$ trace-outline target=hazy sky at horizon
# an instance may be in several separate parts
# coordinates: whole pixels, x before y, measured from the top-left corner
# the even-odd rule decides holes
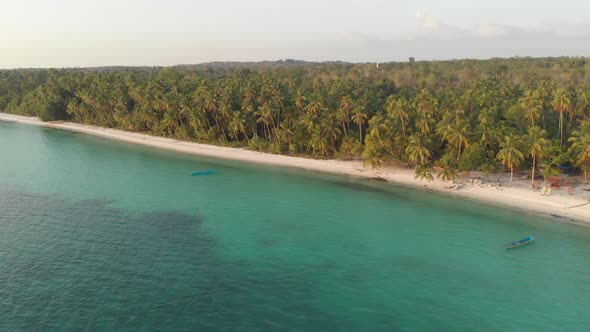
[[[357,62],[380,62],[405,60],[411,56],[421,59],[482,58],[520,56],[590,56],[590,1],[578,0],[497,0],[493,1],[441,0],[262,0],[237,1],[223,0],[208,1],[168,0],[103,0],[99,1],[71,0],[0,0],[2,15],[0,22],[0,68],[31,67],[71,67],[117,65],[168,65],[220,61],[255,61],[291,58],[313,61],[339,60]]]

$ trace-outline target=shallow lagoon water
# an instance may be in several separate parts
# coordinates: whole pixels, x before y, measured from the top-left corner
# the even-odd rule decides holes
[[[0,330],[78,329],[98,330],[319,330],[323,331],[424,330],[450,331],[465,330],[590,330],[590,229],[531,214],[504,209],[412,189],[328,175],[178,154],[69,132],[0,122]],[[502,246],[532,233],[537,242],[509,252]],[[214,174],[194,177],[191,173],[204,170],[215,170]]]

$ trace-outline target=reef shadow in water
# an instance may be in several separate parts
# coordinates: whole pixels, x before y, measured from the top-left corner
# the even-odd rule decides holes
[[[220,243],[204,232],[202,226],[204,219],[200,216],[174,211],[137,212],[112,207],[112,200],[101,199],[70,201],[55,195],[41,195],[0,189],[0,241],[3,245],[3,267],[0,271],[0,298],[11,300],[0,302],[0,330],[79,329],[165,329],[170,330],[215,329],[232,323],[245,328],[288,326],[303,330],[310,326],[344,329],[346,325],[337,325],[343,320],[324,309],[318,308],[311,300],[318,291],[303,269],[284,264],[260,271],[249,264],[249,260],[229,261],[219,255]],[[274,245],[270,240],[265,246]]]

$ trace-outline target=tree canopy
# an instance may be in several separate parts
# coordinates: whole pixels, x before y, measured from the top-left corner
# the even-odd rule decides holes
[[[0,71],[0,111],[40,117],[44,121],[64,120],[206,143],[245,147],[266,152],[325,158],[363,158],[366,163],[376,167],[385,164],[417,165],[426,171],[432,163],[444,165],[446,179],[452,177],[454,170],[499,170],[503,164],[510,168],[543,166],[556,167],[565,163],[586,170],[590,159],[587,153],[590,107],[590,60],[585,58],[513,58],[508,59],[442,61],[374,64],[312,63],[289,61],[252,64],[222,64],[157,68],[30,69]]]

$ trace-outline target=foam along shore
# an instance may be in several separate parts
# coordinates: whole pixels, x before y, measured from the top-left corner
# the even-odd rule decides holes
[[[414,178],[414,169],[387,167],[375,170],[365,166],[359,161],[319,160],[271,154],[241,149],[201,144],[131,132],[67,122],[43,122],[37,118],[0,113],[0,120],[72,131],[169,150],[204,156],[263,164],[298,168],[312,171],[368,178],[378,178],[392,183],[419,188],[425,188],[465,198],[557,217],[581,221],[590,224],[590,191],[584,190],[589,185],[577,185],[570,194],[565,189],[553,191],[550,196],[543,196],[540,190],[535,191],[531,189],[530,180],[515,179],[511,187],[507,187],[508,179],[506,175],[493,175],[494,182],[482,181],[474,181],[465,178],[454,180],[461,185],[453,185],[449,182],[436,179],[432,182],[421,181]]]

